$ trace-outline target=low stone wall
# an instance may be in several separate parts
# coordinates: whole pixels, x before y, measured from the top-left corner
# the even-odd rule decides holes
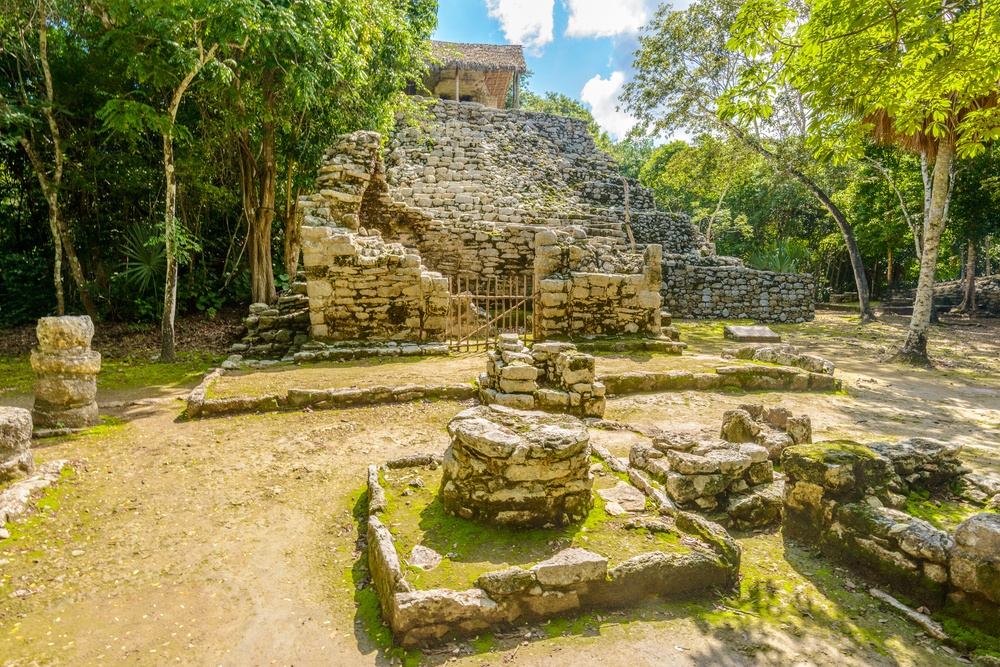
[[[476,397],[477,389],[470,384],[457,384],[433,386],[418,385],[380,386],[318,390],[289,389],[286,394],[274,394],[250,397],[209,398],[207,394],[215,380],[223,373],[222,369],[215,369],[189,395],[186,402],[186,415],[190,418],[198,418],[227,415],[302,409],[333,409],[372,405],[398,403],[424,399],[468,400]]]
[[[482,574],[471,589],[459,591],[447,589],[417,590],[408,582],[390,530],[378,516],[386,510],[385,493],[379,482],[378,469],[373,466],[367,471],[369,510],[366,529],[368,565],[385,622],[392,629],[396,642],[406,647],[429,646],[451,638],[469,637],[514,624],[565,616],[590,608],[602,609],[631,606],[651,595],[682,598],[731,589],[738,582],[741,553],[739,545],[719,526],[697,515],[681,512],[674,518],[674,527],[697,538],[708,548],[694,548],[688,553],[647,552],[609,568],[606,556],[577,547],[565,549],[528,569],[510,567]],[[434,456],[421,457],[435,465]]]
[[[782,274],[746,268],[740,261],[729,258],[701,257],[694,255],[664,255],[662,269],[664,305],[674,317],[701,319],[753,319],[760,322],[802,322],[815,319],[814,280],[810,274]]]
[[[782,456],[782,468],[787,477],[784,499],[783,535],[817,546],[839,560],[859,566],[923,603],[939,609],[947,595],[971,596],[995,605],[1000,602],[1000,515],[987,513],[977,515],[960,524],[953,535],[900,511],[907,499],[901,494],[918,482],[932,480],[914,471],[935,472],[949,468],[957,475],[958,467],[946,465],[958,452],[946,446],[930,447],[931,441],[921,439],[894,444],[882,443],[878,447],[889,456],[878,455],[872,448],[855,443],[837,442],[789,447]],[[911,482],[903,482],[898,471],[910,469]],[[914,443],[923,452],[924,460],[913,459]]]
[[[666,371],[658,372],[636,371],[598,376],[597,380],[605,385],[608,396],[648,392],[697,390],[701,391],[731,388],[752,391],[759,390],[782,391],[838,391],[842,382],[826,374],[810,372],[796,368],[748,365],[717,367],[714,373],[695,373],[688,371]]]

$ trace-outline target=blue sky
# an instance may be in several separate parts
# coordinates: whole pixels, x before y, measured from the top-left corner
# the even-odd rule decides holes
[[[620,89],[631,76],[632,53],[638,46],[637,38],[640,28],[648,22],[659,3],[655,0],[439,0],[438,27],[433,38],[445,41],[489,43],[518,43],[524,45],[527,64],[533,75],[528,85],[535,92],[555,91],[585,102],[591,109],[598,123],[617,140],[635,123],[628,115],[615,110]],[[686,6],[686,0],[675,0],[674,6]]]

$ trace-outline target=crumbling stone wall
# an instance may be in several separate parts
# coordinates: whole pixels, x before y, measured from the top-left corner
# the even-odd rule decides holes
[[[959,525],[953,535],[899,510],[905,507],[907,491],[948,483],[964,471],[957,457],[961,448],[922,438],[914,438],[897,443],[876,443],[870,446],[849,442],[832,442],[790,447],[782,453],[782,470],[787,475],[782,531],[785,536],[819,546],[835,557],[867,570],[927,605],[941,606],[949,594],[969,595],[992,604],[1000,603],[1000,515],[988,513],[976,515]]]
[[[552,231],[541,232],[536,236],[535,279],[538,296],[534,336],[537,341],[557,337],[576,337],[582,335],[608,335],[635,334],[657,336],[661,333],[660,248],[655,245],[647,246],[643,255],[628,253],[621,249],[591,243],[583,231],[571,238]]]
[[[365,339],[414,340],[441,340],[444,336],[447,324],[448,281],[438,273],[424,270],[418,255],[409,253],[399,244],[385,244],[379,235],[363,236],[332,227],[303,227],[303,254],[310,307],[311,335],[314,339],[354,340]]]

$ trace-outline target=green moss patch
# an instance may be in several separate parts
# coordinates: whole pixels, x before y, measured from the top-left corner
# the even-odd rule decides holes
[[[491,526],[449,515],[437,495],[442,470],[405,469],[390,471],[383,476],[389,507],[382,520],[392,531],[400,558],[404,563],[415,545],[424,545],[445,557],[441,565],[430,572],[408,567],[407,580],[418,589],[448,588],[462,590],[471,587],[480,574],[513,565],[527,568],[570,546],[582,547],[608,557],[611,567],[639,554],[657,550],[680,553],[689,552],[677,533],[651,533],[643,529],[629,529],[624,526],[629,517],[611,517],[604,510],[604,503],[595,492],[593,509],[582,524],[550,529],[522,529]],[[619,480],[615,475],[595,477],[595,490],[614,486]]]

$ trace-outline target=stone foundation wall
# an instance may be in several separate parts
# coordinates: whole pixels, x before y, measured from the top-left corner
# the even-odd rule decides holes
[[[802,322],[812,320],[815,314],[814,281],[810,274],[782,274],[746,268],[740,261],[729,258],[716,258],[674,255],[665,255],[662,264],[662,291],[665,306],[674,317],[701,319],[749,318],[761,322]]]
[[[893,444],[879,443],[868,447],[854,443],[839,442],[789,447],[782,455],[782,469],[787,478],[784,496],[783,535],[818,546],[842,561],[859,566],[925,604],[940,608],[947,596],[969,596],[995,605],[1000,602],[1000,515],[989,513],[978,514],[959,525],[953,535],[899,510],[906,505],[905,493],[931,483],[946,484],[962,471],[956,460],[959,448],[920,438]]]

